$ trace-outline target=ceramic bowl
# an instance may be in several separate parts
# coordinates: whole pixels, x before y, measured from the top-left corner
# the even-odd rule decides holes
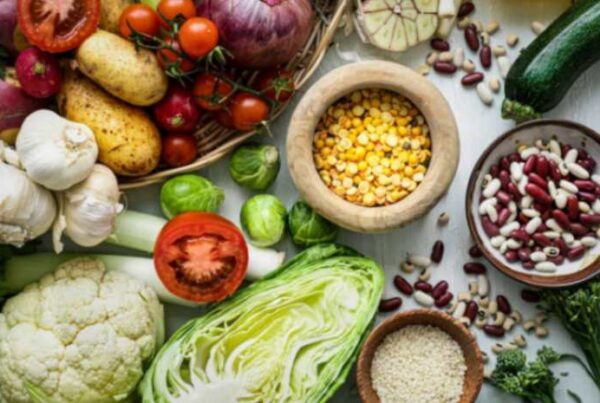
[[[468,329],[457,320],[443,312],[431,309],[417,309],[396,314],[388,318],[375,328],[366,341],[361,350],[357,365],[357,384],[360,396],[364,403],[379,403],[380,400],[372,385],[371,372],[373,358],[377,348],[387,335],[409,325],[427,325],[437,327],[449,334],[458,344],[463,352],[467,369],[465,375],[463,391],[459,403],[471,403],[475,402],[483,384],[483,361],[481,352],[475,339]]]
[[[600,242],[593,248],[589,249],[584,257],[576,261],[571,262],[567,260],[559,266],[556,273],[547,274],[531,270],[524,269],[519,262],[511,263],[506,260],[498,250],[491,246],[490,239],[483,231],[478,211],[478,207],[481,196],[483,179],[492,165],[498,162],[500,157],[514,152],[518,144],[531,144],[538,139],[548,141],[553,138],[562,143],[566,143],[574,147],[585,148],[588,153],[597,160],[600,156],[600,135],[589,128],[574,122],[563,120],[537,120],[520,125],[498,137],[483,153],[477,162],[471,174],[466,195],[466,214],[469,228],[473,239],[488,261],[495,267],[505,274],[516,280],[533,286],[544,287],[561,287],[575,284],[585,281],[600,272]]]
[[[295,110],[289,128],[287,142],[288,164],[292,178],[303,199],[320,214],[342,227],[356,232],[382,232],[403,226],[427,213],[446,192],[456,172],[459,159],[459,142],[457,126],[451,110],[444,97],[433,84],[412,70],[396,63],[380,61],[368,61],[343,66],[327,74],[308,90]],[[388,89],[406,97],[420,110],[429,125],[432,142],[432,157],[425,178],[411,194],[397,203],[381,207],[367,207],[349,202],[332,192],[321,179],[313,161],[313,140],[316,126],[328,107],[344,96],[356,90],[375,88]]]

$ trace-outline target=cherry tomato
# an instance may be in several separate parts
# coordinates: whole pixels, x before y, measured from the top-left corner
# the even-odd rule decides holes
[[[233,126],[232,116],[230,111],[228,108],[224,108],[215,112],[214,115],[215,120],[222,126],[229,129],[235,129],[234,124]]]
[[[178,17],[186,20],[195,16],[196,16],[196,7],[193,0],[161,0],[157,7],[157,12],[159,16],[160,22],[164,27],[168,27],[170,22],[174,20]]]
[[[193,59],[201,59],[207,55],[217,46],[219,38],[217,26],[209,19],[202,17],[193,17],[195,18],[188,19],[182,26],[179,33],[179,39],[182,49]]]
[[[175,51],[165,48],[158,49],[157,55],[159,63],[164,70],[175,69],[182,73],[192,71],[195,67],[194,63],[176,52],[182,52],[179,42],[175,39],[171,38],[165,38],[165,43],[171,46]]]
[[[160,20],[157,13],[150,6],[143,4],[132,4],[126,8],[122,13],[119,20],[119,31],[123,37],[128,38],[132,35],[132,30],[150,36],[155,36],[158,34],[160,27]]]
[[[193,93],[194,99],[197,105],[202,108],[209,111],[214,111],[222,109],[224,105],[224,102],[231,93],[234,87],[226,81],[212,74],[206,73],[198,76],[195,82]]]
[[[233,223],[213,213],[188,212],[179,215],[169,221],[159,234],[154,251],[154,263],[158,276],[167,289],[178,297],[195,302],[214,302],[222,300],[231,295],[239,288],[246,274],[249,259],[247,245],[241,232]]]
[[[269,69],[263,71],[257,76],[254,87],[271,100],[283,103],[289,100],[292,96],[295,90],[293,78],[290,72],[280,69]]]
[[[100,0],[66,0],[62,1],[50,0],[18,0],[17,5],[18,23],[24,35],[30,43],[45,51],[52,53],[61,53],[76,48],[88,37],[96,31],[100,17]]]
[[[199,111],[194,101],[191,91],[181,86],[180,84],[173,82],[164,98],[153,107],[153,112],[155,120],[161,128],[170,132],[181,133],[188,133],[193,131],[197,126],[201,116]]]
[[[231,114],[233,127],[237,130],[246,132],[255,129],[258,124],[268,119],[270,109],[268,105],[264,100],[257,96],[246,92],[240,92],[233,96],[228,105]]]
[[[162,160],[168,165],[172,167],[178,167],[190,164],[197,158],[197,146],[196,141],[193,136],[181,134],[170,134],[162,138]]]

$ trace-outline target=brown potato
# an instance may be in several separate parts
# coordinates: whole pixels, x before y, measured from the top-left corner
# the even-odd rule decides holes
[[[132,177],[146,175],[155,169],[160,160],[161,146],[159,131],[147,115],[142,109],[129,105],[109,95],[94,83],[77,72],[71,71],[66,74],[61,90],[57,97],[60,113],[69,120],[85,124],[93,130],[99,147],[99,161],[109,167],[118,175]]]
[[[136,50],[134,43],[118,35],[103,30],[99,30],[81,44],[76,53],[76,59],[80,71],[112,95],[135,106],[149,106],[159,101],[165,96],[168,85],[168,80],[154,53],[145,49]]]
[[[119,33],[119,20],[122,13],[125,8],[130,5],[135,3],[131,0],[101,0],[101,7],[100,28],[106,31],[114,33]]]

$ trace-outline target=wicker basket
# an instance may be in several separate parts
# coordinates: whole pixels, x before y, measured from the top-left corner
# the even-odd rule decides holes
[[[120,188],[124,190],[137,188],[160,182],[172,176],[201,169],[217,161],[238,145],[253,136],[256,132],[241,133],[224,128],[215,122],[210,120],[210,115],[195,135],[198,144],[199,158],[194,162],[186,166],[170,169],[160,166],[158,171],[145,176],[136,178],[120,178]],[[302,87],[308,80],[314,72],[323,58],[346,11],[350,0],[316,0],[318,8],[321,12],[318,18],[312,33],[304,49],[290,63],[291,70],[295,72],[294,80],[296,88]],[[275,118],[281,114],[288,104],[282,104],[274,112],[272,118]]]

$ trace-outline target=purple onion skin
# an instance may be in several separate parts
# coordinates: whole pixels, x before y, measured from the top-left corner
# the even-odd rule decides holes
[[[15,56],[17,53],[14,43],[14,34],[17,23],[17,12],[16,8],[17,0],[0,0],[0,46],[6,49],[11,55]]]
[[[309,37],[315,21],[315,14],[309,0],[201,0],[198,6],[199,15],[209,18],[215,22],[219,30],[220,44],[233,55],[233,62],[236,66],[248,69],[263,69],[286,64],[302,49]]]

